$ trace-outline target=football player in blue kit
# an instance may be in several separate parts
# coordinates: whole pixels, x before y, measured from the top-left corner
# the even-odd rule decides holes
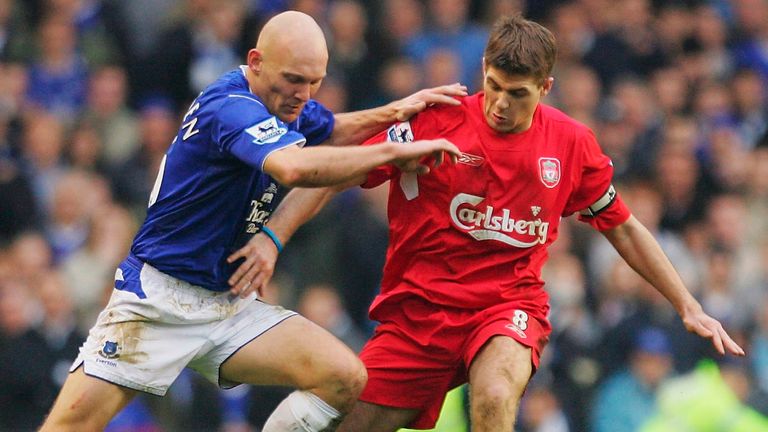
[[[264,245],[252,238],[270,236],[273,257],[282,247],[280,240],[264,226],[280,197],[282,186],[317,187],[359,183],[368,171],[390,162],[402,169],[424,173],[441,161],[444,153],[455,159],[459,150],[446,140],[420,141],[407,144],[387,143],[365,147],[356,145],[396,120],[404,120],[433,103],[457,104],[453,97],[467,94],[463,86],[453,85],[428,89],[376,109],[335,115],[311,99],[325,75],[328,55],[323,33],[311,16],[291,11],[277,15],[265,24],[254,49],[249,50],[246,65],[224,75],[202,92],[193,102],[163,160],[149,202],[147,217],[135,238],[129,254],[116,271],[113,294],[82,347],[42,431],[99,431],[140,391],[161,396],[187,365],[224,389],[241,383],[291,386],[297,388],[273,412],[262,431],[330,431],[351,407],[366,383],[366,370],[352,351],[326,331],[293,312],[258,300],[258,293],[264,281]]]

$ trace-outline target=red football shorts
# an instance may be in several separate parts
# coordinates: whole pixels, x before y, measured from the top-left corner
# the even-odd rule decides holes
[[[368,384],[359,399],[366,402],[391,407],[420,410],[419,414],[409,427],[423,429],[434,428],[446,394],[451,389],[468,381],[468,370],[474,358],[491,337],[499,335],[509,337],[532,349],[532,363],[535,371],[539,364],[541,354],[551,332],[551,327],[546,317],[548,306],[531,300],[500,304],[485,310],[471,310],[451,308],[433,304],[422,298],[412,296],[377,307],[376,317],[381,323],[359,355],[368,370]]]

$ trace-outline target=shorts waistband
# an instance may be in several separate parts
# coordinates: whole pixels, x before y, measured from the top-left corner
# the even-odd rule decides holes
[[[142,261],[131,252],[130,252],[124,261],[132,267],[133,267],[137,270],[141,270],[145,263]]]

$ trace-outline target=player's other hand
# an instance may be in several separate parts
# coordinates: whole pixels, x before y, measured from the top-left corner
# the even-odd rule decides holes
[[[228,257],[227,262],[231,264],[241,259],[244,259],[227,282],[231,285],[230,293],[245,298],[255,291],[260,297],[264,295],[264,289],[273,274],[278,255],[277,247],[265,233],[258,233],[251,238],[248,243]]]
[[[454,97],[465,96],[468,94],[467,87],[458,83],[445,85],[421,90],[411,95],[399,100],[391,102],[390,106],[395,112],[395,118],[399,121],[405,121],[414,115],[424,110],[427,106],[438,103],[450,105],[458,105],[461,103]]]
[[[432,168],[437,168],[443,163],[445,153],[449,156],[452,162],[456,162],[461,153],[459,149],[452,143],[445,139],[435,139],[433,140],[419,140],[404,144],[395,144],[395,149],[398,155],[393,162],[402,172],[415,172],[418,174],[424,174],[429,173]]]
[[[682,317],[683,322],[687,330],[697,334],[702,337],[710,339],[716,350],[722,355],[728,353],[738,356],[744,356],[745,352],[727,333],[719,321],[708,315],[699,307],[692,311],[685,313]]]

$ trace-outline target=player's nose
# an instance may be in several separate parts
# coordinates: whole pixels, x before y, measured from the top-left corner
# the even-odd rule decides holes
[[[508,100],[504,96],[500,96],[496,101],[495,106],[496,104],[496,107],[499,112],[503,112],[504,110],[508,109],[510,105]]]
[[[301,85],[297,90],[294,95],[294,96],[302,102],[306,102],[310,99],[311,91],[310,93],[311,88],[309,84],[305,84],[307,85]]]

